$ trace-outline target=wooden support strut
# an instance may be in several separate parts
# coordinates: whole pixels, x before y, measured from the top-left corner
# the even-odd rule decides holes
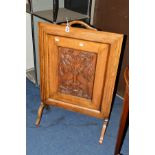
[[[42,101],[38,110],[38,113],[36,123],[37,128],[38,127],[40,123],[42,115],[43,110],[45,106],[45,105]]]
[[[104,137],[107,126],[108,122],[108,119],[104,119],[102,128],[100,137],[99,142],[101,144],[102,144]]]

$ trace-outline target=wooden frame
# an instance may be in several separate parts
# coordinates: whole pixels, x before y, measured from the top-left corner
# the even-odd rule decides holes
[[[129,125],[129,67],[128,65],[125,69],[124,73],[124,77],[126,86],[125,91],[123,104],[121,116],[119,124],[119,130],[118,128],[117,138],[116,142],[115,147],[114,155],[120,155],[120,153],[123,143],[127,130],[127,128]]]
[[[88,107],[91,109],[99,110],[98,111],[100,114],[101,110],[99,106],[101,106],[99,104],[101,100],[101,94],[99,94],[102,90],[104,79],[103,75],[104,75],[105,70],[106,66],[107,51],[108,45],[101,45],[98,43],[94,43],[86,41],[83,41],[75,39],[71,39],[63,37],[49,37],[48,43],[46,44],[50,44],[49,47],[48,54],[51,59],[50,53],[51,54],[53,54],[53,59],[55,59],[55,50],[58,54],[57,47],[63,47],[74,48],[80,50],[89,50],[89,52],[94,52],[97,54],[98,60],[97,58],[96,69],[96,74],[94,82],[93,95],[92,101],[90,100],[81,98],[74,96],[58,93],[56,92],[57,88],[57,83],[58,83],[57,79],[58,79],[56,72],[57,72],[57,61],[51,61],[51,64],[46,65],[49,66],[53,66],[52,71],[53,69],[52,73],[55,72],[54,74],[49,76],[49,80],[48,78],[47,81],[50,81],[51,86],[49,89],[51,88],[50,92],[54,92],[47,98],[51,98],[68,102],[72,102],[72,104],[79,105],[83,107]],[[84,47],[79,46],[79,45],[82,41],[83,45],[84,43]],[[98,79],[103,79],[103,81],[98,81]],[[53,49],[54,47],[53,52],[49,52]],[[49,70],[46,74],[50,73],[50,71]],[[56,41],[55,41],[51,41],[55,39]],[[102,59],[104,60],[106,61],[102,61]],[[105,50],[105,52],[102,51]],[[58,40],[59,38],[59,41],[57,41]]]
[[[39,23],[39,39],[40,61],[40,81],[41,101],[41,105],[38,111],[38,117],[36,125],[39,125],[41,115],[44,105],[52,105],[64,108],[65,109],[89,115],[98,118],[105,119],[102,130],[100,140],[99,142],[102,143],[110,112],[113,93],[119,60],[123,38],[123,34],[118,34],[98,31],[90,29],[70,28],[70,32],[65,32],[65,25],[57,25],[45,23]],[[95,53],[97,56],[96,61],[96,65],[94,75],[94,81],[92,99],[87,99],[82,97],[76,96],[70,94],[66,94],[58,92],[58,86],[59,82],[58,73],[58,68],[60,65],[58,61],[59,53],[58,47],[64,48],[68,48],[81,51],[86,51],[89,53]]]

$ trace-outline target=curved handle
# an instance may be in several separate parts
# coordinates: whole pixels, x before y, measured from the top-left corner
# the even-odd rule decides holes
[[[83,26],[88,29],[97,31],[97,29],[90,26],[89,25],[82,21],[72,21],[70,22],[69,23],[70,27],[71,26],[75,24],[79,24]],[[62,23],[61,25],[66,25],[66,23]]]
[[[71,26],[75,24],[79,24],[83,26],[88,29],[95,30],[97,31],[98,30],[90,26],[86,23],[82,21],[72,21],[70,22],[69,23],[70,27]]]

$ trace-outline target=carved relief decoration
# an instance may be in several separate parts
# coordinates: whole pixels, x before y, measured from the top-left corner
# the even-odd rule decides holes
[[[72,95],[85,98],[88,99],[92,99],[92,95],[93,87],[95,72],[96,62],[97,56],[95,53],[82,51],[68,48],[60,47],[58,47],[59,54],[58,66],[58,92]]]

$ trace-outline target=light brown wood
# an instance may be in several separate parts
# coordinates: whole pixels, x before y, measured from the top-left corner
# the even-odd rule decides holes
[[[90,26],[82,21],[72,21],[68,24],[71,26],[75,24],[79,24],[85,27],[85,28],[97,31],[97,29]]]
[[[62,47],[66,47],[67,45],[67,48],[75,49],[78,50],[87,51],[95,53],[99,53],[99,49],[101,45],[104,46],[101,48],[105,48],[109,45],[104,44],[96,43],[84,40],[77,39],[64,37],[55,36],[55,37],[51,39],[54,39],[54,43],[52,44],[54,44],[59,47],[59,46]],[[52,42],[52,40],[49,41]]]
[[[98,57],[97,63],[96,66],[96,71],[95,75],[96,74],[94,83],[93,98],[92,102],[93,102],[96,107],[96,109],[100,110],[100,112],[102,111],[101,108],[102,96],[104,87],[106,70],[107,65],[108,55],[109,46],[104,47],[103,45],[101,46],[100,47]]]
[[[38,24],[39,28],[41,28],[46,35],[62,36],[65,37],[63,36],[70,38],[83,40],[95,42],[107,44],[112,44],[119,40],[122,41],[124,35],[115,33],[100,31],[93,31],[88,29],[74,28],[76,27],[72,28],[71,26],[70,31],[68,34],[65,30],[66,25],[58,25],[47,23],[39,22]]]
[[[106,130],[108,122],[108,119],[105,119],[103,123],[103,124],[100,137],[99,142],[101,144],[102,144]]]
[[[98,118],[102,119],[103,117],[100,111],[93,109],[91,109],[91,108],[78,105],[62,101],[60,101],[56,99],[49,98],[46,102],[47,104],[55,106],[66,109],[67,110],[74,111],[72,112],[77,112],[83,114],[84,114]]]
[[[120,39],[112,44],[110,50],[109,54],[109,58],[107,67],[107,71],[105,77],[106,75],[105,79],[106,78],[103,95],[101,112],[102,112],[104,116],[103,117],[105,118],[109,118],[110,110],[111,110],[111,106],[113,94],[115,83],[116,76],[117,74],[117,70],[119,62],[119,60],[121,49],[123,38]]]
[[[36,122],[36,126],[38,127],[40,123],[42,115],[43,110],[45,106],[43,102],[41,102],[41,103],[38,110],[38,114]]]
[[[106,68],[108,52],[108,48],[109,46],[105,44],[94,43],[86,41],[76,39],[72,39],[61,37],[57,37],[49,36],[49,42],[46,44],[49,44],[49,51],[57,51],[55,52],[49,52],[49,59],[51,60],[49,65],[45,68],[49,68],[49,72],[45,73],[48,74],[50,74],[49,80],[50,90],[50,97],[51,97],[58,100],[67,101],[73,104],[77,104],[83,106],[84,106],[98,110],[100,110],[100,105],[102,92],[104,81],[104,75]],[[94,82],[93,95],[92,101],[90,100],[85,100],[85,99],[73,96],[70,96],[66,94],[61,94],[57,92],[58,82],[58,47],[68,47],[72,49],[84,50],[85,51],[94,52],[98,54],[98,57],[96,65],[96,74]],[[79,46],[80,42],[81,43],[84,45],[83,47]],[[51,68],[49,66],[53,66],[52,70]],[[98,79],[103,79],[99,81]]]
[[[109,117],[110,112],[113,93],[119,60],[123,35],[119,34],[98,31],[94,31],[87,29],[76,28],[70,27],[70,31],[68,32],[65,31],[65,26],[61,25],[57,25],[45,23],[39,23],[39,40],[40,62],[40,74],[41,80],[40,85],[41,97],[41,101],[46,104],[61,107],[68,110],[107,120]],[[105,131],[106,121],[105,121],[102,129],[100,142],[102,143]],[[73,22],[71,25],[75,23],[80,23],[78,22]]]

